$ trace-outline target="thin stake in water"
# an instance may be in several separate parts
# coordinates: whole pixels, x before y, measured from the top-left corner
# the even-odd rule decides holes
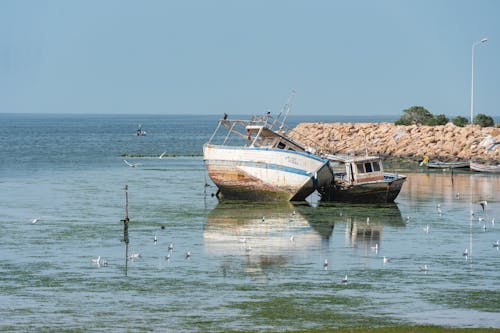
[[[125,189],[124,187],[125,193],[126,202],[125,207],[125,218],[120,221],[124,223],[123,236],[123,240],[125,243],[125,276],[127,276],[128,266],[128,246],[129,242],[128,227],[129,220],[128,213],[128,185],[125,185]]]

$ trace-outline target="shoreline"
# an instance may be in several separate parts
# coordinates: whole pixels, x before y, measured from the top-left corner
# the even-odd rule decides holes
[[[428,156],[431,162],[438,160],[443,162],[460,161],[478,161],[486,163],[500,163],[500,144],[497,144],[493,150],[491,144],[500,141],[500,128],[494,127],[481,127],[477,125],[470,125],[463,127],[456,126],[451,123],[437,126],[411,125],[407,126],[390,123],[300,123],[288,133],[291,138],[315,149],[319,152],[325,152],[337,154],[374,155],[389,159],[406,159],[414,161],[421,161],[424,155]]]

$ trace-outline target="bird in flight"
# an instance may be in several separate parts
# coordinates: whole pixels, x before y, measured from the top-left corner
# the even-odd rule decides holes
[[[124,159],[125,160],[123,160],[126,165],[130,167],[135,167],[141,165],[137,163],[135,164],[133,164]]]

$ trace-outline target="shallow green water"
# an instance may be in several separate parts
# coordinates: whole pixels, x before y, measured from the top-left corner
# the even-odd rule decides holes
[[[462,172],[424,172],[411,165],[387,164],[386,171],[407,173],[409,177],[395,205],[361,205],[320,203],[314,195],[306,202],[295,204],[218,203],[211,195],[216,189],[203,187],[207,178],[200,154],[202,144],[209,138],[215,124],[216,116],[99,116],[65,115],[0,115],[4,128],[0,150],[0,204],[0,331],[86,331],[123,332],[274,331],[428,324],[463,327],[500,327],[498,300],[500,252],[491,245],[500,238],[499,226],[491,223],[493,218],[500,222],[500,177]],[[141,258],[129,262],[125,277],[125,245],[122,241],[126,183],[129,187],[129,254],[140,252]],[[139,122],[149,135],[137,138],[134,134]],[[106,258],[108,266],[98,266],[91,261],[99,256]],[[125,165],[123,158],[140,165],[134,169]],[[481,200],[489,201],[485,211],[476,203]],[[171,241],[174,247],[169,260],[165,260]],[[393,259],[390,263],[383,264],[383,255]],[[467,261],[462,254],[466,247],[470,253]],[[425,264],[430,268],[427,273],[418,269]],[[169,158],[156,159],[164,151]],[[340,283],[347,273],[348,284]],[[37,216],[39,223],[30,223]]]
[[[205,174],[201,157],[141,159],[142,167],[127,168],[120,165],[104,170],[76,173],[62,170],[49,176],[17,177],[2,180],[3,196],[0,271],[0,330],[36,330],[147,331],[255,331],[418,324],[448,325],[462,327],[500,327],[498,300],[500,254],[492,244],[500,238],[498,226],[491,223],[492,218],[499,220],[498,177],[465,173],[452,176],[447,173],[411,172],[395,205],[360,205],[318,202],[315,196],[299,204],[276,204],[220,203],[210,194],[216,190],[211,186],[204,195]],[[128,276],[125,276],[125,247],[123,242],[124,184],[129,186],[130,252],[141,252],[141,258],[128,262]],[[106,259],[109,265],[99,267],[90,261],[100,255]],[[169,242],[175,244],[169,261],[165,260]],[[484,213],[476,201],[489,200]],[[471,256],[466,261],[462,253],[466,247]],[[31,217],[40,217],[40,222],[32,225]],[[428,273],[418,269],[425,264],[429,266]],[[383,256],[391,257],[392,261],[384,265]],[[347,273],[348,284],[340,283]],[[323,264],[326,258],[329,264],[326,271]],[[184,258],[187,251],[191,252],[190,259]],[[476,214],[470,218],[471,207]],[[152,242],[156,234],[159,243]]]

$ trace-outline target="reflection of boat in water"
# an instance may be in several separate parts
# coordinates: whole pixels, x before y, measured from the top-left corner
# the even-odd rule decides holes
[[[343,170],[334,174],[334,180],[330,187],[324,187],[319,189],[323,200],[351,202],[394,202],[407,178],[403,175],[384,172],[380,157],[374,156],[358,156],[336,155],[327,155],[328,159],[332,162],[341,166]]]
[[[296,208],[305,218],[309,220],[309,224],[316,230],[320,230],[326,226],[326,223],[346,226],[346,238],[355,246],[373,247],[377,244],[380,245],[382,238],[382,231],[385,226],[396,227],[405,227],[405,222],[396,203],[360,204],[338,202],[320,202],[319,206],[315,208],[303,205]]]
[[[255,203],[226,201],[220,203],[209,213],[204,228],[203,234],[205,249],[208,255],[215,256],[232,256],[236,255],[247,256],[268,262],[275,258],[277,262],[281,262],[296,254],[296,247],[298,243],[301,249],[318,246],[324,237],[312,227],[304,216],[294,206],[287,202],[279,203]],[[330,224],[330,234],[333,229],[333,224]]]
[[[229,120],[226,114],[223,119],[219,120],[217,128],[210,139],[203,147],[204,159],[209,176],[218,188],[217,197],[227,199],[263,201],[302,201],[319,187],[325,186],[332,181],[333,175],[330,169],[328,160],[320,157],[307,151],[300,143],[294,141],[286,134],[285,121],[289,111],[290,100],[285,106],[283,118],[279,113],[276,119],[272,119],[269,114],[249,120]]]

